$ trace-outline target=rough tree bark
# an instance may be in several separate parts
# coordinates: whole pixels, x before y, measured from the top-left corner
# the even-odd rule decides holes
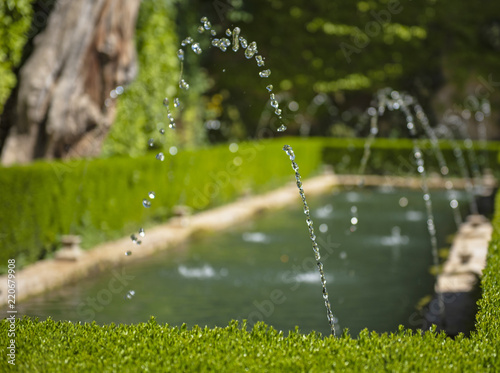
[[[11,102],[10,114],[7,119],[10,131],[2,148],[2,164],[25,163],[37,158],[63,158],[84,157],[97,155],[114,119],[116,101],[109,96],[111,91],[130,82],[136,74],[137,64],[133,39],[140,0],[58,0],[50,16],[47,27],[36,39],[33,52],[20,71],[17,95]]]

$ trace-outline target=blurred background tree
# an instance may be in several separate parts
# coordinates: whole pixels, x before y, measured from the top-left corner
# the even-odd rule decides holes
[[[117,99],[117,116],[103,145],[103,156],[123,154],[138,155],[148,151],[148,139],[153,139],[154,150],[174,146],[198,146],[205,143],[255,138],[259,126],[273,126],[275,118],[269,106],[266,85],[273,83],[291,135],[352,136],[360,132],[358,124],[363,113],[370,104],[375,91],[386,86],[410,92],[419,99],[435,125],[449,108],[462,113],[464,109],[474,110],[472,96],[488,99],[492,104],[493,113],[487,120],[489,139],[499,139],[499,96],[500,76],[497,72],[500,48],[500,2],[485,1],[480,5],[460,0],[452,4],[433,0],[396,1],[392,0],[346,2],[311,0],[217,0],[206,2],[199,0],[142,0],[138,16],[135,40],[138,57],[138,76]],[[26,59],[20,57],[31,39],[26,36],[27,21],[43,1],[6,1],[0,11],[3,35],[8,35],[1,44],[2,68],[6,76],[0,88],[0,104],[16,95],[16,78]],[[241,27],[243,36],[257,43],[259,53],[265,57],[266,67],[273,71],[269,79],[260,79],[258,73],[261,69],[252,61],[246,61],[242,53],[223,52],[210,46],[210,37],[196,32],[202,16],[209,17],[220,38],[227,28]],[[191,87],[189,91],[181,93],[178,87],[179,65],[176,55],[180,40],[191,35],[200,41],[203,52],[201,56],[186,52],[185,77]],[[164,136],[157,132],[167,124],[163,97],[181,97],[182,110],[173,111],[179,129]],[[406,136],[390,118],[381,122],[383,136]],[[0,148],[11,124],[3,111],[0,127]],[[470,125],[472,137],[478,136],[473,120]]]

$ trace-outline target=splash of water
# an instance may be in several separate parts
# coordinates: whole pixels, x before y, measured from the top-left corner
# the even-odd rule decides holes
[[[327,318],[331,329],[331,333],[335,336],[335,322],[336,320],[333,314],[326,285],[326,279],[319,249],[319,247],[316,241],[316,236],[314,230],[313,222],[311,218],[309,206],[308,206],[304,190],[302,186],[301,176],[298,170],[299,170],[298,164],[295,161],[295,155],[291,146],[289,145],[284,145],[283,149],[289,157],[292,162],[292,167],[295,173],[296,180],[296,184],[299,190],[299,193],[303,203],[304,211],[309,232],[309,236],[312,242],[312,246],[321,281],[323,297],[327,313]]]

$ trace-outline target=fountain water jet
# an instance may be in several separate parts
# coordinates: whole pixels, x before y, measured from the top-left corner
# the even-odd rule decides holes
[[[291,146],[285,145],[283,149],[289,157],[292,163],[292,167],[295,173],[297,187],[303,203],[304,213],[306,216],[306,222],[308,226],[310,238],[312,242],[312,246],[322,285],[323,296],[327,313],[327,317],[330,327],[332,335],[336,335],[335,328],[335,318],[333,315],[326,285],[326,280],[324,270],[318,245],[316,241],[316,236],[314,231],[313,222],[311,218],[309,207],[307,203],[305,193],[302,186],[301,176],[299,172],[299,168],[295,160],[295,155]]]

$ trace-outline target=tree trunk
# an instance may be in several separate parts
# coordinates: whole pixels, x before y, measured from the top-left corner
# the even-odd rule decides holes
[[[136,74],[137,66],[133,37],[140,0],[58,0],[50,16],[47,27],[36,39],[33,52],[20,71],[17,95],[11,100],[7,126],[11,128],[2,150],[2,163],[6,165],[16,163],[25,163],[37,158],[68,158],[94,156],[99,154],[102,143],[114,120],[116,104],[116,87],[123,86],[130,82]]]

